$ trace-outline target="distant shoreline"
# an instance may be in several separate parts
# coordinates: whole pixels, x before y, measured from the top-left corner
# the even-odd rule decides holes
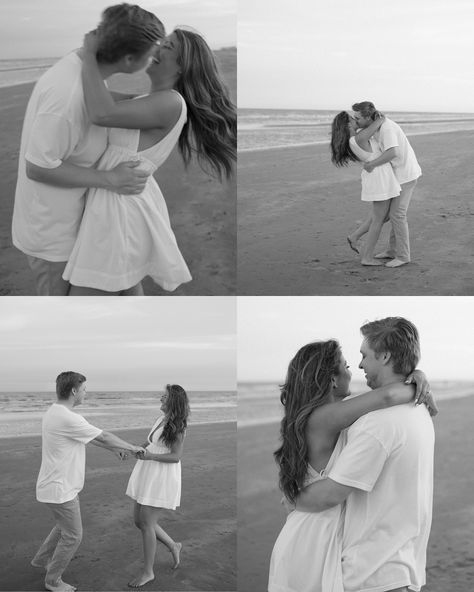
[[[245,148],[238,149],[237,152],[240,153],[259,152],[271,150],[279,150],[291,148],[303,147],[307,146],[326,145],[330,144],[330,140],[320,140],[308,143],[294,143],[267,147]],[[471,130],[431,130],[433,131],[406,132],[407,137],[423,136],[426,135],[440,134],[459,133],[465,131],[473,131]],[[470,121],[472,120],[449,120],[449,122]]]

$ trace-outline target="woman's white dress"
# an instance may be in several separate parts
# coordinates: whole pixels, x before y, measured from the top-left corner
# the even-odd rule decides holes
[[[137,460],[130,477],[126,492],[126,495],[143,505],[165,508],[174,510],[180,505],[181,489],[181,462],[169,463]],[[164,416],[160,416],[153,426],[148,436],[148,443],[147,450],[154,454],[163,454],[172,452],[159,439],[165,424],[160,425],[164,420]]]
[[[181,284],[192,279],[187,266],[181,254],[172,230],[165,200],[157,183],[152,175],[165,161],[176,144],[187,117],[186,104],[180,94],[182,105],[181,115],[175,125],[163,139],[148,149],[138,152],[140,130],[113,128],[109,129],[108,146],[98,163],[98,170],[109,170],[124,161],[140,161],[139,169],[147,171],[150,175],[144,190],[140,195],[122,195],[103,189],[92,189],[88,192],[84,214],[76,241],[63,275],[71,284],[114,292],[129,288],[139,283],[145,276],[149,276],[166,291],[173,291]]]
[[[268,592],[344,592],[343,586],[341,557],[342,551],[342,537],[344,510],[342,505],[337,505],[320,513],[311,513],[294,510],[289,515],[274,545],[270,563]],[[342,448],[339,438],[325,470],[320,473],[309,465],[305,486],[325,478]]]
[[[363,169],[361,175],[362,188],[361,201],[380,201],[390,199],[399,195],[401,191],[401,187],[397,180],[392,167],[390,163],[386,163],[380,166],[376,167],[370,173]],[[375,139],[372,138],[368,139],[373,152],[368,152],[360,147],[357,143],[355,137],[352,135],[349,141],[352,152],[363,162],[368,162],[377,158],[383,153]]]

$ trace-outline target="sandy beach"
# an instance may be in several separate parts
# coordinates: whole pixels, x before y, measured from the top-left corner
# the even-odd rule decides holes
[[[450,133],[409,136],[423,171],[409,209],[409,222],[411,234],[412,264],[396,269],[361,266],[357,256],[347,245],[346,236],[368,216],[370,205],[360,201],[360,166],[354,164],[346,169],[338,169],[331,164],[327,144],[238,153],[238,278],[239,294],[254,295],[473,295],[474,281],[467,269],[474,257],[472,190],[474,186],[472,163],[474,156],[474,131]],[[387,224],[379,243],[383,245],[388,233]]]
[[[173,295],[224,295],[235,294],[236,258],[235,208],[236,180],[221,183],[202,172],[195,162],[186,171],[178,153],[175,149],[170,157],[155,175],[167,203],[172,225],[180,248],[193,277],[193,281],[177,289]],[[11,225],[21,132],[25,110],[33,87],[33,83],[0,88],[0,131],[2,139],[0,150],[0,295],[35,295],[34,285],[23,254],[11,245]],[[235,49],[229,48],[216,52],[225,79],[235,100],[236,54]],[[145,292],[148,296],[169,294],[148,279],[144,283]]]
[[[436,433],[435,464],[435,485],[433,521],[427,557],[427,583],[422,592],[444,592],[449,589],[458,592],[470,592],[474,585],[474,551],[471,525],[474,517],[472,455],[473,438],[471,427],[471,419],[474,412],[474,397],[439,402],[440,412],[434,421]],[[238,429],[238,584],[239,590],[251,590],[255,592],[266,592],[269,560],[274,542],[284,522],[285,514],[280,504],[281,495],[277,486],[277,470],[272,458],[272,453],[278,445],[279,428],[278,424]]]
[[[183,543],[182,561],[178,570],[172,572],[170,555],[166,549],[158,548],[155,570],[156,580],[141,589],[148,590],[232,591],[236,589],[235,427],[234,421],[218,424],[189,426],[183,460],[183,490],[180,508],[174,512],[163,510],[163,526],[175,539]],[[142,562],[140,533],[133,524],[132,513],[133,501],[124,494],[134,460],[121,462],[108,451],[89,445],[87,449],[86,482],[81,498],[84,538],[76,556],[65,573],[65,580],[78,585],[80,590],[97,591],[129,590],[126,583],[140,568]],[[27,591],[42,590],[43,574],[29,564],[32,556],[53,525],[48,509],[35,501],[35,483],[41,460],[41,442],[39,437],[0,438],[0,455],[2,468],[0,529],[1,535],[1,550],[0,591]],[[117,432],[121,437],[135,443],[142,443],[148,434],[146,429]]]

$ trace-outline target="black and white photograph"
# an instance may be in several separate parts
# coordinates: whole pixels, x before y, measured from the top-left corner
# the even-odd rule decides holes
[[[318,592],[353,592],[362,590],[443,592],[448,589],[464,592],[472,590],[474,575],[471,518],[474,481],[472,420],[474,407],[474,381],[472,331],[474,315],[471,298],[321,297],[240,297],[238,307],[238,590]]]
[[[238,83],[238,205],[238,294],[247,295],[470,295],[474,294],[473,190],[474,124],[473,35],[474,17],[471,3],[464,0],[403,0],[391,3],[374,0],[317,2],[304,0],[289,5],[281,0],[239,0]]]
[[[236,36],[237,0],[179,2],[144,0],[140,5],[100,1],[52,0],[3,1],[0,7],[2,27],[0,38],[1,166],[1,294],[6,295],[78,296],[85,295],[233,295],[236,291]]]
[[[76,299],[23,297],[0,300],[1,357],[0,412],[1,513],[0,518],[0,591],[28,591],[47,590],[51,592],[143,590],[236,591],[236,370],[235,299],[226,297]]]

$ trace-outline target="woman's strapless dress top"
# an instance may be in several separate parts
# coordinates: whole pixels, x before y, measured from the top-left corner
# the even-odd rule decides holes
[[[165,290],[172,291],[181,284],[192,279],[187,266],[181,254],[171,227],[166,203],[153,174],[166,160],[177,142],[187,117],[186,104],[180,94],[182,106],[180,117],[169,133],[156,144],[145,150],[138,152],[140,130],[113,128],[109,129],[109,144],[98,165],[98,170],[108,170],[125,161],[140,161],[139,169],[147,171],[150,175],[144,190],[140,195],[122,195],[103,189],[91,189],[88,193],[83,217],[76,242],[62,277],[74,285],[89,287],[112,292],[124,290],[138,284],[145,276],[149,276]]]
[[[392,167],[389,162],[375,168],[370,173],[363,169],[361,173],[361,178],[362,188],[361,197],[362,201],[383,201],[400,195],[401,187],[397,180]],[[369,142],[373,152],[367,152],[358,145],[354,136],[352,136],[349,141],[352,152],[363,162],[368,162],[377,158],[383,153],[375,139],[370,138]]]
[[[126,492],[126,495],[143,505],[165,508],[174,510],[180,505],[181,489],[181,462],[175,463],[169,463],[137,460],[130,477]],[[152,427],[148,437],[149,444],[146,449],[153,454],[163,454],[171,452],[159,439],[164,425],[158,426],[165,419],[161,415]]]

